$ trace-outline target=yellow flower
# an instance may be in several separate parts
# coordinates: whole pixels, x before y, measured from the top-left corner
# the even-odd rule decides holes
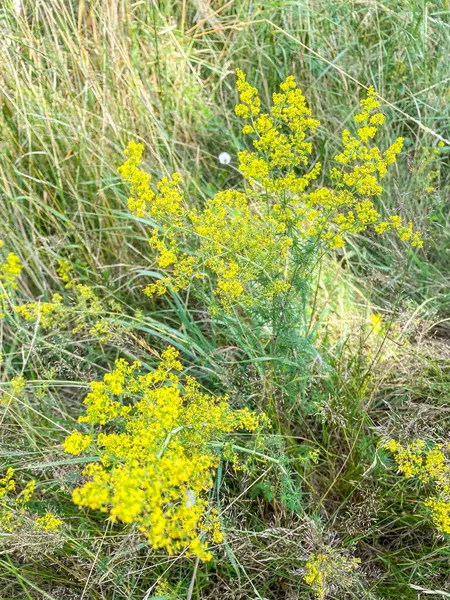
[[[163,217],[168,214],[173,218],[177,218],[183,215],[183,196],[179,187],[182,182],[182,178],[178,173],[174,173],[171,179],[164,177],[157,185],[159,193],[157,195],[150,187],[151,176],[141,169],[139,167],[144,149],[143,145],[130,142],[124,153],[129,158],[118,170],[123,180],[131,185],[131,195],[128,201],[128,206],[135,216],[139,217],[143,217],[147,214],[153,218]]]
[[[9,285],[13,288],[17,288],[17,279],[22,272],[23,266],[18,256],[11,252],[6,256],[6,261],[2,263],[0,261],[0,282]],[[1,243],[0,248],[4,245],[4,241],[0,240]]]
[[[434,523],[439,531],[446,534],[450,534],[450,501],[446,501],[435,497],[425,500],[424,505],[431,510],[431,516]]]
[[[308,455],[309,459],[315,464],[318,464],[319,460],[319,457],[320,453],[319,449],[309,450]]]
[[[63,521],[50,513],[46,513],[43,517],[41,517],[36,520],[36,524],[38,528],[44,530],[44,531],[53,533],[56,532],[63,523]]]
[[[431,449],[427,449],[427,444],[423,440],[419,439],[405,447],[394,440],[390,440],[384,447],[394,453],[394,459],[398,466],[400,472],[404,474],[407,479],[415,477],[423,483],[434,488],[434,495],[425,500],[424,505],[430,509],[432,519],[438,530],[443,533],[450,533],[450,469],[449,458],[445,453],[443,444],[435,444]]]
[[[135,525],[144,533],[152,547],[165,550],[170,554],[185,550],[203,560],[209,560],[211,555],[201,537],[206,536],[219,543],[221,536],[218,516],[209,510],[208,492],[213,484],[214,473],[219,463],[219,456],[213,448],[224,436],[243,429],[254,431],[263,425],[264,419],[253,414],[247,409],[232,411],[226,397],[217,398],[202,392],[198,383],[187,375],[183,386],[177,372],[183,370],[175,348],[168,348],[162,355],[158,367],[152,372],[141,374],[138,363],[129,364],[122,360],[118,360],[114,371],[104,376],[103,381],[91,382],[91,391],[86,398],[87,412],[79,421],[88,421],[95,430],[89,437],[75,431],[65,440],[65,451],[76,455],[89,447],[89,452],[100,459],[98,464],[89,464],[83,472],[91,480],[73,491],[73,501],[78,505],[109,513],[111,520]]]
[[[251,86],[246,80],[245,74],[238,68],[236,71],[237,76],[237,80],[236,84],[242,104],[238,104],[235,109],[236,114],[244,118],[248,118],[250,116],[258,115],[260,111],[260,101],[257,89]]]
[[[336,550],[329,548],[326,552],[318,554],[312,553],[306,564],[306,572],[303,578],[306,583],[312,588],[318,600],[324,600],[326,596],[330,584],[337,583],[344,587],[348,587],[353,583],[352,572],[358,568],[361,561],[357,558],[348,558],[339,554]]]
[[[373,327],[373,331],[376,333],[380,332],[382,328],[382,317],[380,313],[370,315],[369,319]]]
[[[72,267],[69,261],[65,259],[60,259],[58,262],[57,274],[62,280],[66,284],[65,287],[69,289],[73,285],[71,281],[72,277]]]
[[[10,383],[11,387],[12,393],[15,396],[19,396],[26,386],[26,381],[22,374],[11,379]]]
[[[77,455],[83,452],[90,445],[92,440],[92,436],[82,434],[81,432],[75,431],[64,440],[64,451],[70,454]]]
[[[14,471],[10,466],[7,470],[6,475],[0,481],[0,500],[6,497],[9,492],[15,490],[15,482],[13,478],[14,476]]]
[[[299,269],[299,256],[308,249],[339,249],[344,246],[346,234],[359,234],[372,227],[379,236],[391,231],[413,247],[422,247],[420,235],[410,223],[404,224],[400,216],[392,215],[383,220],[376,206],[376,199],[383,191],[383,180],[404,145],[399,137],[383,152],[375,143],[378,131],[385,121],[374,88],[370,88],[360,103],[361,110],[355,117],[356,135],[345,129],[342,133],[342,151],[334,157],[336,163],[324,174],[330,184],[326,187],[314,184],[325,169],[313,156],[312,138],[320,125],[292,76],[288,76],[273,96],[271,112],[263,112],[257,90],[248,83],[244,74],[238,69],[236,82],[240,100],[235,113],[247,120],[241,131],[251,136],[251,148],[239,152],[239,168],[248,185],[246,192],[223,190],[205,202],[200,210],[191,210],[185,205],[180,174],[164,178],[151,190],[151,177],[139,168],[144,146],[131,142],[126,151],[127,160],[119,169],[121,176],[131,186],[130,209],[137,216],[149,216],[155,225],[149,242],[162,275],[145,287],[145,293],[151,297],[190,289],[204,296],[196,281],[213,282],[215,298],[210,309],[211,316],[221,310],[229,312],[236,306],[265,309],[273,301],[282,297],[302,275]]]
[[[40,323],[44,329],[50,328],[61,319],[65,318],[65,312],[62,303],[62,296],[59,294],[54,294],[51,302],[42,302],[30,303],[22,305],[14,306],[14,311],[25,319],[30,321],[39,319]]]
[[[30,481],[21,492],[17,494],[15,498],[10,498],[10,492],[16,491],[16,483],[14,477],[14,469],[8,468],[4,477],[0,479],[0,530],[8,532],[12,532],[22,525],[24,521],[24,517],[27,513],[27,505],[30,501],[34,493],[36,481],[34,480]]]
[[[28,483],[24,489],[19,495],[16,500],[16,504],[25,504],[29,502],[34,493],[35,489],[36,482],[37,481],[33,480]]]

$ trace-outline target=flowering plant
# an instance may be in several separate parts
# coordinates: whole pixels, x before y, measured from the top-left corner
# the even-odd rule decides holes
[[[307,277],[318,252],[343,247],[345,233],[362,233],[371,226],[380,235],[392,230],[414,247],[422,247],[422,241],[411,222],[405,225],[397,214],[383,220],[375,205],[375,200],[383,191],[381,183],[402,148],[403,140],[398,137],[383,153],[373,141],[385,119],[373,88],[369,88],[367,95],[360,103],[361,110],[355,117],[358,132],[354,136],[347,129],[342,132],[343,151],[335,157],[336,164],[328,172],[329,186],[312,186],[323,170],[320,163],[312,159],[313,144],[309,140],[320,126],[291,75],[280,86],[280,92],[273,94],[273,105],[270,113],[263,113],[257,90],[248,83],[244,74],[237,69],[237,86],[241,101],[236,107],[236,114],[247,121],[241,132],[252,137],[253,151],[245,150],[239,153],[239,167],[247,183],[246,191],[227,190],[219,192],[200,210],[191,209],[184,196],[181,175],[177,173],[162,179],[154,191],[151,186],[151,176],[140,168],[144,147],[131,141],[125,152],[128,160],[118,169],[122,179],[132,186],[128,206],[136,217],[149,217],[155,224],[149,243],[156,252],[156,261],[166,276],[147,286],[146,293],[150,296],[187,289],[196,280],[211,278],[214,282],[213,315],[220,308],[228,312],[238,304],[274,314],[274,305],[280,308]]]
[[[217,512],[209,503],[207,496],[212,487],[214,474],[219,464],[221,443],[226,435],[240,430],[255,431],[265,423],[264,417],[253,414],[248,409],[232,410],[226,397],[217,398],[202,392],[196,380],[187,376],[183,387],[176,371],[183,370],[175,348],[167,348],[158,367],[153,373],[139,374],[139,362],[129,364],[122,359],[117,361],[115,370],[105,376],[103,381],[91,382],[91,391],[85,399],[86,415],[80,417],[78,421],[90,424],[92,428],[90,435],[75,431],[64,441],[65,452],[76,455],[87,451],[99,461],[88,465],[84,471],[89,481],[73,491],[73,499],[76,504],[109,513],[111,520],[126,523],[135,523],[155,549],[164,549],[170,554],[184,550],[204,560],[212,558],[205,539],[209,537],[219,543],[222,538]],[[225,445],[225,455],[237,464],[237,455]]]

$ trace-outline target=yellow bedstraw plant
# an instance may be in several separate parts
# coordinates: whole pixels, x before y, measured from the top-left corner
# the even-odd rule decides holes
[[[1,303],[0,310],[0,319],[4,318],[7,311],[8,291],[14,290],[18,287],[17,280],[23,270],[23,266],[18,256],[12,252],[10,252],[4,257],[1,256],[1,251],[4,246],[4,241],[0,239],[0,299]]]
[[[38,529],[54,534],[63,523],[63,521],[51,513],[46,513],[44,516],[35,518],[33,514],[28,510],[28,505],[32,498],[35,491],[36,481],[32,480],[28,483],[20,493],[16,493],[16,481],[14,475],[14,471],[10,466],[7,470],[3,478],[0,478],[0,532],[13,533],[28,522],[32,523]],[[11,497],[14,492],[14,498]]]
[[[0,259],[0,283],[7,286],[11,286],[13,289],[17,288],[17,279],[22,272],[23,266],[18,256],[12,252],[11,252],[6,255],[5,259]],[[4,248],[4,241],[0,239],[0,249]],[[3,293],[0,293],[0,298],[3,297]]]
[[[219,448],[226,447],[225,435],[244,430],[255,433],[264,423],[266,418],[251,413],[248,409],[232,410],[226,397],[216,397],[203,393],[195,379],[186,375],[183,384],[178,373],[182,370],[177,351],[170,347],[162,353],[160,364],[154,372],[141,374],[138,361],[131,364],[122,359],[117,360],[115,371],[104,376],[103,381],[92,382],[90,392],[85,399],[86,413],[78,421],[91,425],[91,433],[85,434],[75,430],[64,442],[66,452],[76,455],[84,453],[98,458],[98,462],[89,464],[83,474],[90,480],[73,492],[73,500],[77,505],[109,513],[110,520],[136,525],[154,549],[163,549],[172,555],[183,551],[207,561],[213,556],[207,548],[209,539],[218,544],[222,538],[217,510],[211,506],[208,497],[220,458]],[[231,447],[227,454],[231,460],[238,461]]]
[[[65,300],[60,293],[54,293],[50,301],[31,302],[13,306],[13,310],[27,321],[38,321],[42,329],[53,330],[58,328],[69,329],[73,335],[82,334],[96,337],[103,342],[107,342],[116,335],[120,335],[131,329],[133,325],[123,326],[118,323],[117,316],[121,317],[124,313],[124,307],[114,299],[102,299],[93,288],[88,285],[79,283],[74,279],[69,262],[65,260],[60,260],[57,271],[66,288],[70,291]]]
[[[354,583],[354,573],[358,568],[360,563],[360,559],[341,555],[332,548],[328,548],[325,552],[315,554],[311,554],[305,566],[305,574],[303,578],[306,583],[312,588],[318,600],[325,600],[329,591],[338,589],[347,591]]]
[[[433,494],[426,498],[424,504],[430,511],[432,519],[439,532],[450,535],[450,445],[434,444],[431,448],[423,439],[418,439],[405,447],[393,439],[384,445],[386,449],[392,452],[399,471],[408,479],[415,478],[425,485],[433,490]]]
[[[373,88],[369,88],[367,95],[360,103],[361,111],[355,116],[356,136],[345,129],[342,134],[343,151],[335,157],[335,166],[328,170],[326,187],[313,185],[323,170],[321,164],[312,158],[313,147],[311,140],[319,125],[292,75],[281,84],[279,93],[273,93],[273,105],[269,113],[262,112],[258,91],[247,82],[244,74],[237,69],[237,86],[241,101],[234,110],[246,121],[241,132],[250,137],[253,149],[239,152],[239,168],[247,182],[246,191],[227,190],[219,192],[198,211],[185,201],[180,173],[164,178],[152,189],[150,175],[140,168],[144,147],[132,141],[125,151],[128,160],[118,169],[122,179],[132,187],[128,205],[135,216],[149,218],[155,224],[149,243],[156,252],[157,263],[166,276],[146,286],[146,293],[150,296],[187,289],[196,279],[213,281],[215,301],[213,312],[221,308],[229,312],[234,305],[259,306],[287,296],[298,281],[306,278],[313,260],[304,260],[305,253],[343,247],[346,233],[360,233],[371,227],[380,235],[392,230],[414,247],[421,247],[423,242],[411,223],[404,224],[400,216],[393,215],[383,220],[374,203],[383,191],[382,181],[402,148],[403,140],[399,137],[383,152],[373,141],[385,119]]]

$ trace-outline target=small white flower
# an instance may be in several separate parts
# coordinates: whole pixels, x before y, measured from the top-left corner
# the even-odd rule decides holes
[[[222,152],[218,157],[220,164],[228,165],[231,161],[231,157],[229,153],[225,152]]]

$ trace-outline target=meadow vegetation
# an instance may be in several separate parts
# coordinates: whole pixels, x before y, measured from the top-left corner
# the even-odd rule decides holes
[[[449,290],[450,6],[446,0],[349,1],[201,0],[96,0],[5,0],[0,8],[1,103],[0,220],[0,599],[99,600],[257,599],[382,600],[450,597],[450,295]]]

